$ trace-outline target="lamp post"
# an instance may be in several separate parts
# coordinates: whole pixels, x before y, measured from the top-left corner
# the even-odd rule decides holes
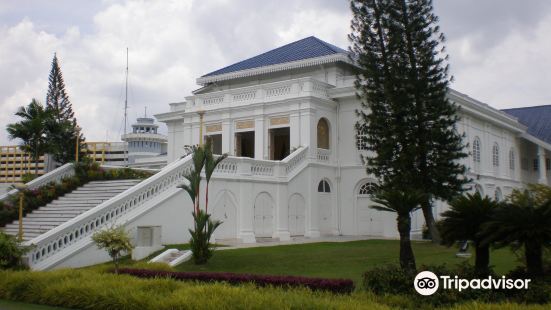
[[[24,190],[28,187],[23,183],[18,183],[14,186],[19,192],[19,204],[18,231],[18,240],[21,241],[23,240],[23,210],[24,194]]]
[[[199,141],[199,145],[202,146],[203,146],[203,119],[205,112],[204,110],[200,110],[196,112],[199,114],[200,120],[200,124],[199,135],[200,133]]]
[[[76,129],[76,133],[75,150],[75,162],[78,163],[79,161],[79,142],[81,126],[80,128],[78,125],[74,128]]]

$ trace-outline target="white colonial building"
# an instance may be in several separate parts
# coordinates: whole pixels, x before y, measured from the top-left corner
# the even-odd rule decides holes
[[[198,144],[202,131],[206,139],[212,139],[215,151],[226,153],[236,157],[227,161],[246,168],[236,171],[236,176],[216,183],[219,192],[212,191],[212,199],[219,202],[212,211],[229,223],[221,237],[239,237],[251,241],[256,237],[288,238],[293,235],[317,236],[326,234],[396,236],[394,216],[370,209],[371,202],[367,194],[367,188],[374,180],[365,174],[360,157],[366,147],[357,141],[354,126],[357,120],[355,111],[360,108],[360,101],[355,97],[353,66],[346,51],[313,37],[309,37],[207,74],[196,80],[201,87],[184,101],[170,104],[170,112],[157,115],[158,120],[168,125],[168,162],[180,159],[187,145]],[[501,199],[526,183],[550,183],[548,178],[550,144],[536,135],[531,135],[525,126],[514,117],[451,89],[449,99],[461,107],[461,120],[457,129],[465,133],[471,156],[464,161],[474,182],[471,187],[484,194]],[[305,157],[302,165],[296,168],[294,173],[278,174],[277,165],[299,157]],[[421,229],[423,222],[420,211],[414,218],[414,232]],[[437,215],[444,209],[443,203],[434,209]]]
[[[64,219],[53,223],[51,217],[44,219],[51,226],[45,227],[43,222],[37,224],[38,214],[26,222],[33,227],[26,241],[35,246],[29,255],[29,265],[35,269],[48,269],[66,266],[83,266],[109,260],[108,256],[94,246],[90,236],[97,230],[116,224],[124,225],[134,238],[138,258],[159,249],[160,244],[186,243],[189,239],[188,228],[192,226],[192,203],[186,192],[178,187],[192,168],[191,156],[187,156],[188,146],[198,144],[205,139],[212,139],[215,153],[229,153],[229,157],[220,164],[213,175],[209,191],[209,212],[224,222],[215,233],[216,239],[236,239],[250,244],[260,238],[273,238],[288,240],[295,236],[315,238],[326,235],[397,237],[395,215],[373,210],[367,190],[375,180],[366,174],[360,158],[366,147],[356,139],[355,124],[360,103],[355,94],[353,68],[346,51],[313,37],[308,37],[202,76],[196,81],[202,86],[182,102],[170,104],[170,111],[154,116],[168,127],[167,165],[153,176],[127,189],[119,185],[97,205],[73,214],[59,213]],[[457,127],[464,134],[471,155],[462,162],[469,168],[469,177],[473,179],[472,190],[500,199],[528,183],[550,184],[549,163],[551,144],[551,106],[500,111],[458,92],[450,90],[449,99],[461,107],[461,120]],[[58,180],[74,173],[69,164],[42,177],[30,186]],[[41,212],[61,212],[71,198],[67,196]],[[421,212],[413,215],[413,233],[419,235],[423,224]],[[438,202],[434,212],[437,217],[446,207]],[[100,184],[99,189],[116,185]]]

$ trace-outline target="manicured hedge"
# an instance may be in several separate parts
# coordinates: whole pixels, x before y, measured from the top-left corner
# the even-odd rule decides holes
[[[119,273],[126,274],[142,278],[169,278],[179,280],[192,280],[204,282],[226,282],[232,284],[253,283],[259,286],[294,287],[306,287],[315,291],[317,290],[330,291],[334,293],[351,293],[354,289],[354,284],[352,280],[348,279],[337,279],[315,278],[292,276],[259,275],[251,274],[240,274],[224,272],[177,272],[142,269],[136,269],[126,268],[119,270]]]

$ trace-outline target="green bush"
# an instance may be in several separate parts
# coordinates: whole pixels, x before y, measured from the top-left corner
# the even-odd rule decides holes
[[[22,247],[19,241],[14,237],[10,235],[4,233],[0,230],[0,269],[24,269],[24,265],[22,261],[23,255],[28,251],[29,247]]]
[[[118,226],[104,229],[93,234],[92,239],[93,241],[99,249],[105,249],[114,262],[115,269],[115,273],[119,273],[118,272],[119,261],[122,255],[126,253],[130,253],[133,248],[128,233],[125,231],[124,226]]]
[[[388,265],[369,270],[364,274],[363,283],[364,289],[379,296],[391,295],[404,297],[390,300],[392,305],[405,308],[418,307],[423,305],[444,306],[471,301],[482,302],[515,302],[528,304],[533,303],[543,304],[551,302],[551,279],[544,279],[530,282],[528,290],[487,290],[481,289],[477,290],[469,289],[460,292],[454,289],[440,289],[431,296],[421,296],[414,290],[413,285],[416,273],[406,273],[397,265]],[[473,266],[466,264],[462,264],[452,268],[445,265],[429,266],[420,266],[419,271],[428,270],[433,272],[437,275],[459,276],[461,278],[470,280],[480,278]],[[516,279],[525,279],[529,278],[525,269],[519,267],[506,275],[507,278]],[[501,278],[491,270],[489,275],[495,278]]]

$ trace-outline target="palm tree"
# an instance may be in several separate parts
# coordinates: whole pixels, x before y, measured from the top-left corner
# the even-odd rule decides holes
[[[7,127],[7,131],[10,139],[19,139],[23,142],[20,146],[23,151],[30,153],[32,158],[35,163],[35,175],[38,175],[38,161],[40,157],[49,151],[50,145],[47,140],[48,133],[53,119],[52,115],[48,109],[45,109],[43,105],[35,99],[32,99],[31,103],[26,107],[20,107],[15,115],[23,119],[17,123],[9,124]]]
[[[483,241],[486,244],[493,242],[499,247],[510,245],[515,249],[520,249],[523,245],[527,270],[529,274],[536,277],[543,276],[544,272],[543,267],[543,247],[551,245],[551,200],[547,200],[539,204],[531,191],[525,190],[515,192],[510,202],[498,208],[488,223],[485,225],[483,233],[487,236]]]
[[[205,205],[205,212],[208,213],[209,186],[210,180],[214,171],[218,164],[228,156],[228,154],[222,154],[215,158],[212,151],[212,143],[211,139],[207,139],[206,146],[205,144],[204,159],[205,172],[206,182]]]
[[[458,197],[450,202],[450,209],[442,213],[442,219],[439,225],[442,238],[442,243],[450,247],[458,241],[469,240],[473,242],[475,249],[475,269],[478,274],[487,274],[489,270],[489,257],[490,253],[489,244],[482,243],[483,236],[480,234],[483,225],[489,221],[493,213],[499,205],[498,202],[487,197],[483,197],[478,193],[473,194],[468,194]]]
[[[420,208],[420,204],[424,196],[424,195],[414,191],[405,191],[390,189],[380,189],[374,193],[373,201],[379,204],[370,207],[377,210],[397,213],[397,226],[400,237],[400,265],[403,270],[412,271],[416,269],[416,266],[414,254],[412,250],[410,237],[411,223],[411,218],[410,213]]]
[[[189,174],[185,175],[185,177],[188,181],[190,185],[182,184],[177,187],[184,189],[189,194],[194,206],[194,213],[197,214],[200,208],[200,201],[199,197],[200,193],[201,173],[202,172],[205,160],[205,152],[203,146],[192,146],[192,154],[193,168]]]

